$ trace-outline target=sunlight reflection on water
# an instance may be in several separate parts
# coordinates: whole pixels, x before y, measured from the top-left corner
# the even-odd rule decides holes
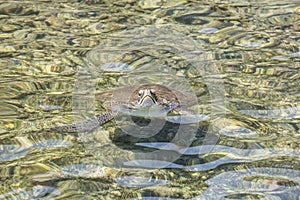
[[[58,189],[51,187],[39,185],[32,187],[32,190],[26,190],[26,188],[20,188],[12,191],[5,194],[0,195],[0,198],[3,199],[38,199],[47,196],[47,199],[49,199],[48,195],[55,196],[57,196],[61,194],[61,193]]]
[[[120,185],[130,187],[138,187],[138,188],[154,186],[166,185],[171,183],[171,181],[159,179],[153,178],[147,178],[131,176],[128,176],[124,177],[120,177],[116,179],[116,182]]]
[[[0,145],[0,161],[9,161],[19,159],[27,155],[28,152],[32,149],[44,149],[61,148],[65,148],[71,146],[72,146],[72,142],[61,140],[44,140],[37,142],[31,146],[27,146],[7,145]]]
[[[256,169],[243,170],[231,171],[222,173],[213,178],[206,181],[205,182],[210,185],[209,189],[204,192],[199,196],[194,199],[223,199],[227,196],[235,194],[249,194],[254,195],[258,194],[267,199],[277,200],[282,199],[294,199],[300,196],[300,171],[280,168],[254,168]],[[257,182],[247,181],[247,178],[254,178],[258,176],[261,180]],[[283,185],[282,179],[283,180],[294,183],[294,185]]]
[[[203,171],[213,169],[223,164],[236,163],[252,162],[279,156],[298,157],[300,156],[300,152],[298,150],[290,149],[284,148],[286,149],[275,148],[253,149],[240,149],[232,147],[227,146],[213,145],[215,146],[205,145],[185,148],[185,147],[175,145],[175,144],[163,142],[164,143],[156,142],[150,143],[136,143],[136,145],[151,148],[175,151],[183,155],[194,155],[211,154],[213,153],[217,154],[224,155],[224,157],[214,161],[207,163],[189,166],[185,166],[171,165],[171,163],[165,165],[169,168],[183,168],[188,169],[194,171]],[[155,168],[157,162],[150,162],[149,160],[147,167]],[[139,164],[141,165],[134,165],[137,166],[143,167],[147,165]]]
[[[271,110],[240,110],[241,113],[253,116],[253,117],[257,117],[273,119],[295,119],[300,118],[300,106],[296,106],[298,107],[293,107],[285,109]]]

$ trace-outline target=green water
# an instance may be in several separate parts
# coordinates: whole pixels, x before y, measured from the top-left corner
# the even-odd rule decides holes
[[[0,60],[1,73],[0,96],[0,199],[218,199],[299,199],[300,193],[300,120],[300,72],[300,53],[299,49],[300,27],[300,4],[299,0],[283,1],[275,0],[249,1],[227,0],[223,1],[153,0],[125,0],[13,1],[0,1]],[[142,119],[134,116],[119,116],[93,131],[77,133],[60,133],[49,129],[53,127],[68,124],[105,112],[117,101],[128,101],[133,92],[128,87],[146,84],[156,84],[166,86],[178,96],[182,110],[189,110],[196,114],[194,118],[182,118],[180,123],[177,118]]]

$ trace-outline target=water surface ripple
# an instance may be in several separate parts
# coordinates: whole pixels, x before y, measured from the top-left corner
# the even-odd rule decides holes
[[[251,0],[247,1],[239,0],[190,1],[186,0],[94,0],[20,1],[8,0],[0,2],[0,146],[0,199],[207,199],[298,199],[300,195],[299,181],[300,173],[300,106],[300,51],[299,47],[300,17],[300,0]],[[147,84],[154,84],[166,86],[179,101],[170,105],[167,98],[161,98],[160,105],[151,107],[154,112],[146,116],[143,109],[132,109],[132,104],[123,102],[134,93],[125,89]],[[70,133],[51,131],[53,127],[70,124],[107,112],[112,108],[123,114],[90,132]],[[150,91],[154,98],[158,91]]]

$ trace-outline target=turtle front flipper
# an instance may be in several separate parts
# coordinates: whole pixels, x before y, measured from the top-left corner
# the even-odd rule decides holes
[[[114,112],[109,112],[102,114],[93,116],[93,117],[83,121],[76,122],[72,124],[61,126],[50,128],[51,131],[62,132],[76,133],[81,132],[88,132],[93,130],[103,124],[104,124],[114,118],[117,114]]]

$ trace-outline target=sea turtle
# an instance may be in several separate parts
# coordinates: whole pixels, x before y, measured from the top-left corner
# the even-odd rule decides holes
[[[155,110],[155,115],[160,116],[165,116],[171,112],[174,114],[190,113],[190,111],[184,111],[182,105],[196,105],[196,98],[190,98],[182,92],[172,90],[165,86],[154,84],[146,84],[139,86],[129,86],[117,89],[104,95],[96,95],[96,98],[102,98],[104,97],[110,99],[111,105],[107,106],[110,111],[103,114],[96,115],[90,119],[73,123],[68,125],[51,128],[51,130],[55,131],[64,132],[81,132],[90,131],[103,124],[109,121],[115,117],[119,114],[124,112],[128,114],[141,116],[139,111],[144,111],[150,108],[156,107],[156,109],[152,109],[152,111]]]

